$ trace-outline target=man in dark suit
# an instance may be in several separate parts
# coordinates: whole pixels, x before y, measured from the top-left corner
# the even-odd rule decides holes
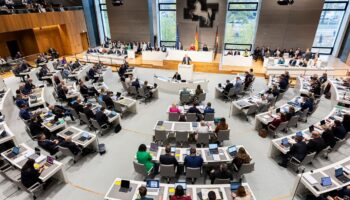
[[[140,84],[138,78],[136,78],[136,80],[131,83],[131,86],[134,86],[138,92],[139,87],[140,89]]]
[[[93,67],[89,69],[88,74],[88,78],[93,80],[93,83],[96,83],[98,81],[99,77],[94,75],[96,75],[97,74],[97,70],[96,66],[93,66]]]
[[[38,145],[42,148],[47,151],[52,155],[53,155],[58,152],[58,148],[57,146],[59,142],[58,140],[52,140],[46,139],[46,138],[45,134],[41,134],[38,138]]]
[[[341,140],[345,138],[347,134],[347,133],[341,121],[337,120],[334,121],[334,127],[333,125],[332,131],[334,135],[334,137],[341,139]]]
[[[184,165],[185,167],[198,168],[203,166],[203,158],[201,156],[197,156],[196,153],[196,149],[197,148],[191,147],[190,151],[190,155],[187,155],[184,160]]]
[[[212,170],[210,173],[211,184],[214,184],[216,178],[217,179],[228,179],[232,180],[233,179],[233,175],[228,168],[227,164],[224,163],[220,164],[220,165],[219,169],[215,170]]]
[[[88,119],[90,120],[91,119],[95,119],[95,115],[92,110],[91,107],[92,109],[92,104],[90,103],[88,103],[84,109],[84,112]]]
[[[76,111],[77,114],[82,113],[84,113],[84,105],[83,107],[82,102],[80,98],[79,98],[72,104],[72,108]]]
[[[325,142],[318,131],[313,131],[310,139],[307,144],[307,149],[309,153],[313,153],[314,152],[318,153],[323,150],[326,146]]]
[[[173,77],[172,79],[180,81],[181,79],[181,75],[177,72],[176,72]]]
[[[171,147],[170,146],[166,146],[165,149],[165,153],[164,155],[160,155],[159,162],[160,160],[160,164],[169,165],[174,165],[174,167],[178,166],[178,162],[176,158],[172,155],[171,151]]]
[[[231,88],[235,87],[234,86],[229,80],[226,80],[226,85],[223,91],[223,93],[224,93],[228,94]]]
[[[307,97],[303,97],[303,103],[301,105],[301,111],[303,111],[307,109],[308,109],[309,112],[312,112],[313,108],[313,104],[309,98]]]
[[[104,112],[105,112],[105,107],[101,107],[96,113],[96,119],[100,126],[107,124],[109,124],[108,117]]]
[[[189,58],[187,54],[186,54],[182,61],[182,64],[190,65],[191,60],[192,61],[190,57]]]
[[[67,148],[75,155],[79,154],[81,151],[80,147],[79,146],[72,142],[70,137],[67,138],[59,143],[59,146],[66,148]]]
[[[283,159],[281,163],[279,163],[279,165],[286,168],[287,166],[288,161],[293,157],[294,157],[300,161],[301,163],[307,154],[307,146],[305,142],[303,141],[303,137],[301,136],[296,136],[295,139],[296,143],[291,146],[289,152],[283,156]]]
[[[113,92],[109,91],[108,91],[106,95],[103,95],[102,99],[105,103],[108,109],[114,109],[114,105],[113,101],[111,97],[112,94],[113,96]]]

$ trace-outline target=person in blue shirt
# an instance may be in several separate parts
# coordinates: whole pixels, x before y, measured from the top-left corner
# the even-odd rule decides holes
[[[190,155],[187,155],[184,160],[184,166],[187,167],[194,168],[198,168],[203,166],[203,158],[201,156],[197,156],[196,153],[196,148],[192,147],[190,149]]]
[[[212,103],[208,102],[206,108],[204,110],[204,114],[207,113],[214,113],[215,112],[213,108],[211,108],[211,104]]]
[[[308,109],[310,113],[311,112],[313,111],[313,104],[309,98],[307,97],[303,97],[303,103],[301,105],[301,111],[305,111],[303,110]]]
[[[32,115],[29,111],[27,106],[26,105],[22,105],[20,109],[20,113],[19,114],[22,119],[27,120],[31,119]]]

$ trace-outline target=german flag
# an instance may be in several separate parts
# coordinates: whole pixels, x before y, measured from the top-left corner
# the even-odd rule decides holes
[[[198,34],[197,25],[196,27],[195,40],[195,50],[198,51],[199,49],[199,43],[198,38]]]

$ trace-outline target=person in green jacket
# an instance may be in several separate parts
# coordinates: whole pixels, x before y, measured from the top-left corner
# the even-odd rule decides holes
[[[138,153],[137,151],[136,156],[138,163],[143,164],[145,165],[146,169],[148,172],[153,169],[154,165],[154,163],[152,161],[152,157],[150,153],[148,151],[147,153],[147,148],[145,144],[141,144],[138,149]]]

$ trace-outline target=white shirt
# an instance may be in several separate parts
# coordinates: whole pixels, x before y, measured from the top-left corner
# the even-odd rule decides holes
[[[209,127],[205,125],[206,126],[201,126],[201,125],[197,127],[196,130],[197,133],[208,133],[209,131]]]

